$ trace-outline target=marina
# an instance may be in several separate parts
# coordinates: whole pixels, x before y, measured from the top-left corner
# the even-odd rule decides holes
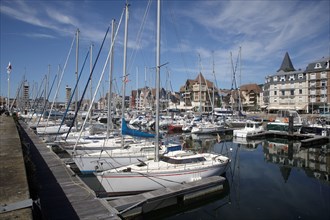
[[[244,53],[263,45],[255,42],[254,46],[249,45],[252,39],[257,37],[250,34],[243,47],[238,44],[241,40],[234,34],[229,37],[238,48],[237,56],[227,49],[235,47],[222,45],[223,41],[215,40],[206,47],[199,42],[189,45],[185,39],[173,39],[179,38],[181,29],[173,22],[175,13],[179,13],[179,20],[194,12],[185,25],[195,18],[210,17],[199,13],[199,7],[204,10],[212,5],[219,7],[222,2],[193,3],[188,11],[184,12],[191,3],[185,1],[184,8],[171,6],[184,4],[179,1],[166,1],[157,0],[155,4],[150,1],[127,2],[114,10],[117,18],[105,25],[101,16],[94,16],[93,32],[88,26],[76,27],[64,65],[59,64],[57,74],[53,74],[49,63],[47,74],[35,82],[26,71],[19,85],[14,100],[10,95],[10,74],[15,69],[9,61],[7,68],[7,98],[0,94],[1,155],[0,219],[162,219],[171,220],[194,219],[261,219],[330,219],[330,105],[330,57],[309,61],[305,69],[294,68],[289,53],[285,52],[282,63],[276,73],[268,74],[274,66],[269,61],[260,62],[264,54],[257,57]],[[43,23],[42,29],[58,23],[67,25],[65,39],[69,36],[70,25],[84,23],[81,18],[66,16],[64,11],[50,15],[52,2],[48,2],[49,7],[46,11],[54,22]],[[184,69],[179,67],[178,50],[190,56],[197,51],[198,59],[190,59]],[[252,76],[260,78],[259,71],[265,71],[261,65],[267,66],[264,84],[256,83],[241,84],[243,70],[243,80],[252,80]],[[202,19],[199,26],[206,38],[222,39],[225,35],[208,38],[214,29]],[[4,18],[12,17],[13,5],[20,6],[14,1],[3,6]],[[71,2],[72,12],[92,7],[92,2],[79,4]],[[263,46],[277,58],[282,51],[267,43]],[[185,38],[205,39],[197,34],[192,35],[194,28],[185,28]],[[60,26],[56,29],[57,37],[43,35],[44,42],[62,38]],[[263,26],[267,33],[279,32],[273,22],[270,26]],[[229,72],[216,73],[216,66],[230,66]],[[312,58],[304,54],[292,56],[304,62]],[[144,64],[144,83],[139,78],[139,67]],[[225,87],[218,85],[216,75],[220,75]],[[225,61],[223,49],[230,54],[230,61]],[[174,27],[176,32],[167,37],[167,30]],[[116,2],[104,2],[104,10]],[[223,28],[223,20],[217,17],[219,27]],[[31,15],[29,22],[41,20]],[[57,49],[56,57],[62,58],[63,54]],[[242,37],[247,34],[237,29],[231,33],[243,33]],[[280,34],[274,45],[286,34]],[[89,59],[89,70],[84,66]],[[75,48],[74,63],[71,54]],[[83,13],[86,18],[93,12]],[[172,80],[177,88],[173,91]],[[81,59],[81,48],[85,54]],[[317,6],[324,8],[323,2]],[[136,40],[131,41],[137,32]],[[29,4],[23,4],[27,9]],[[192,70],[193,78],[189,75]]]
[[[224,219],[235,219],[239,218],[252,219],[305,218],[328,219],[329,215],[327,208],[330,203],[330,188],[329,171],[330,147],[329,143],[322,144],[318,139],[325,140],[322,136],[306,139],[309,144],[307,145],[297,138],[287,138],[284,134],[276,136],[264,136],[261,141],[247,139],[241,142],[234,141],[229,135],[221,135],[220,143],[218,134],[202,135],[193,138],[186,134],[176,136],[186,141],[190,149],[215,152],[228,155],[231,160],[231,166],[224,176],[216,176],[191,183],[130,196],[108,198],[94,175],[84,175],[77,173],[64,163],[65,158],[55,154],[24,122],[20,121],[18,129],[23,146],[29,146],[29,155],[35,167],[37,186],[38,190],[31,194],[30,202],[37,194],[40,214],[44,216],[69,217],[73,219],[87,219],[94,218],[107,219],[134,218],[134,216],[141,216],[145,219],[153,219],[157,218],[172,219],[192,218],[192,216],[204,219],[206,212],[209,219],[216,219],[220,217]],[[7,123],[14,125],[14,121],[6,121],[11,118],[7,116],[2,116],[2,124]],[[291,207],[291,211],[283,212],[278,210],[286,210],[285,206]],[[276,209],[272,204],[273,200],[277,201]],[[251,209],[256,211],[250,213]],[[251,204],[252,200],[257,201]]]

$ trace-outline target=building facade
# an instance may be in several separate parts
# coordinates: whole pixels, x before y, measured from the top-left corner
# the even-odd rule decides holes
[[[274,112],[283,109],[291,109],[296,110],[302,113],[310,113],[314,112],[318,113],[329,112],[329,105],[330,87],[329,89],[330,79],[329,58],[323,58],[309,64],[304,71],[302,70],[295,70],[288,53],[286,53],[281,66],[277,73],[267,76],[265,80],[263,95],[264,103],[266,105],[269,112]]]
[[[329,112],[330,100],[330,69],[329,65],[330,61],[330,57],[326,58],[323,58],[319,60],[313,62],[308,65],[305,71],[307,80],[308,90],[308,112],[310,113],[314,112],[318,113],[322,113]]]
[[[267,106],[268,112],[275,112],[282,109],[291,109],[296,110],[300,112],[306,112],[308,107],[308,91],[306,73],[301,70],[296,70],[293,66],[290,58],[288,53],[286,53],[281,66],[279,70],[275,74],[267,76],[266,79],[264,89],[264,102]]]

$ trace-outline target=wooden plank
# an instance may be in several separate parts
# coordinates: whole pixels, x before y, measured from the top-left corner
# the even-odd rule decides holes
[[[130,196],[108,201],[110,205],[120,211],[125,209],[138,203],[156,200],[161,200],[176,196],[194,192],[216,185],[222,184],[225,180],[225,178],[220,176],[215,176],[207,178],[201,180],[177,185],[172,187],[164,188],[144,193],[137,195]]]

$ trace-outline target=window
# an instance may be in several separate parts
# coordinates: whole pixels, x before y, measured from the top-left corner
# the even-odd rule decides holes
[[[321,80],[321,87],[326,87],[327,83],[324,79],[322,82]]]
[[[274,95],[277,95],[277,91],[274,91]]]
[[[283,89],[281,92],[282,96],[286,95],[285,94],[285,91]]]
[[[280,81],[283,82],[285,81],[285,76],[281,76]]]
[[[299,94],[302,94],[302,89],[299,89]]]
[[[322,73],[321,71],[321,76],[319,77],[323,78],[327,78],[327,74],[324,70]]]
[[[290,90],[290,95],[294,95],[294,90]]]
[[[299,74],[298,75],[298,79],[303,79],[303,74],[301,73]]]
[[[320,63],[316,63],[314,69],[317,69],[322,68],[322,67]]]
[[[274,82],[277,82],[278,80],[277,76],[274,76],[273,79]]]
[[[295,80],[295,79],[294,75],[290,75],[292,76],[289,76],[289,81]]]

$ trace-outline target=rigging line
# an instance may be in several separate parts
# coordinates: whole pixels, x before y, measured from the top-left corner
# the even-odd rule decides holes
[[[56,74],[53,80],[50,90],[48,94],[47,101],[49,98],[54,85],[55,81],[57,77],[57,74]],[[42,115],[44,114],[46,108],[46,104],[47,104],[45,101],[44,105]],[[41,118],[40,116],[37,124],[37,128],[40,122]]]
[[[75,114],[73,120],[73,122],[75,121],[81,104],[87,89],[87,87],[90,81],[95,67],[99,57],[105,41],[107,35],[110,27],[108,27],[106,32],[102,43],[100,48],[96,59],[93,65],[92,71],[91,72],[87,81],[87,85],[86,85],[81,98],[80,102],[77,104],[79,104],[75,110]],[[72,123],[69,128],[67,135],[66,134],[65,140],[67,139],[68,135],[70,132],[74,123],[73,123]],[[77,141],[78,143],[78,140]]]
[[[53,108],[54,106],[55,101],[57,97],[57,94],[59,90],[60,84],[61,84],[64,73],[65,70],[71,53],[75,40],[76,35],[74,35],[69,52],[67,56],[65,64],[60,77],[60,80],[55,93],[49,114],[47,119],[47,123],[45,127],[44,132],[46,131],[46,127],[48,126],[49,119]]]
[[[17,89],[14,101],[12,103],[9,109],[11,112],[11,108],[12,109],[15,102],[17,102],[17,103],[16,107],[17,106],[22,102],[18,101],[19,95],[20,92],[22,87],[23,87],[24,79],[24,78],[23,76],[22,83],[21,81],[19,89]]]
[[[181,58],[183,62],[187,76],[189,76],[189,74],[187,70],[188,69],[187,66],[186,60],[184,59],[182,43],[180,39],[181,39],[175,20],[177,20],[173,11],[173,7],[171,7],[171,4],[169,4],[170,12],[174,30],[174,32],[178,41],[178,43],[180,51]],[[170,0],[169,3],[171,2]]]
[[[38,99],[40,91],[43,86],[44,85],[42,85],[46,77],[46,74],[41,82],[40,86],[38,90],[32,106],[33,112],[31,116],[28,121],[31,121],[33,116],[36,111],[35,105],[37,101],[38,104],[40,98],[41,98],[41,94],[42,95],[44,91],[43,89],[40,95],[40,97],[39,99]]]
[[[87,59],[89,55],[89,51],[88,51],[85,57],[85,59],[80,72],[76,83],[71,95],[71,96],[67,105],[66,111],[64,113],[62,117],[62,119],[55,138],[56,139],[64,122],[65,119],[68,111],[70,107],[70,105],[72,101],[73,97],[75,93],[79,82],[85,65]],[[73,121],[72,122],[73,124]]]
[[[135,41],[137,46],[134,49],[134,50],[131,55],[129,59],[129,63],[132,64],[134,62],[138,49],[141,49],[140,47],[141,45],[141,41],[142,37],[141,37],[144,30],[147,16],[149,13],[152,0],[149,0],[145,11],[142,19],[142,23],[141,24]],[[132,67],[133,66],[129,66],[128,68],[128,72],[130,72]],[[144,59],[146,57],[142,55],[141,57],[143,58],[144,63],[146,63]],[[140,50],[141,54],[143,52]]]
[[[110,28],[110,26],[108,26],[107,30],[105,35],[100,49],[97,56],[96,60],[94,64],[86,86],[83,92],[79,105],[78,109],[76,111],[74,119],[74,121],[76,117],[81,104],[87,89],[89,83],[91,79],[93,73],[101,51],[103,47],[105,40]],[[106,60],[106,61],[104,65],[100,79],[97,86],[92,100],[91,103],[94,103],[95,99],[96,96],[102,80],[106,67],[110,57],[112,56],[111,50],[110,49]],[[116,31],[113,42],[112,41],[111,48],[113,48],[115,40],[117,36],[125,10],[125,7],[124,9],[120,19],[119,24]],[[79,136],[75,144],[74,149],[75,149],[81,136],[82,132],[88,118],[89,117],[86,117],[83,123],[82,127],[80,131]],[[90,105],[88,111],[87,115],[89,115],[90,112],[93,106],[94,105]],[[71,124],[69,131],[71,130],[72,126]],[[69,133],[68,131],[68,133],[67,136]]]

